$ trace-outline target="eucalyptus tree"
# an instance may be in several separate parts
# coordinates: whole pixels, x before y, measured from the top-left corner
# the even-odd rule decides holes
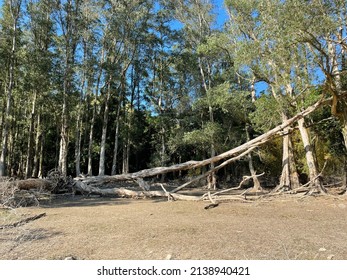
[[[259,81],[264,81],[268,84],[272,94],[277,102],[281,113],[282,122],[285,122],[291,115],[296,103],[296,96],[304,92],[308,87],[312,86],[312,79],[310,79],[309,74],[304,78],[302,69],[305,65],[307,59],[296,43],[294,38],[290,36],[292,31],[287,25],[288,12],[284,7],[284,2],[278,1],[234,1],[230,0],[226,2],[231,20],[231,26],[234,37],[234,43],[238,50],[237,56],[241,65],[250,67],[255,79]],[[296,188],[299,184],[298,175],[294,158],[293,145],[291,141],[290,127],[284,133],[283,142],[282,173],[280,181],[279,188],[285,186],[291,188]],[[309,133],[304,124],[304,120],[300,120],[299,124],[301,139],[305,149],[306,162],[308,167],[311,186],[319,191],[324,191],[319,175],[318,168],[310,140]],[[242,40],[238,39],[242,36]]]
[[[314,64],[315,67],[321,71],[324,81],[325,91],[331,95],[333,99],[331,106],[331,113],[341,121],[341,131],[344,138],[345,145],[347,148],[347,128],[346,85],[346,74],[347,28],[347,2],[342,0],[322,1],[315,0],[303,2],[292,0],[288,0],[283,4],[283,8],[297,16],[293,17],[287,16],[286,21],[288,26],[291,30],[291,35],[300,44],[306,47],[308,54],[307,59]]]
[[[138,0],[129,2],[127,1],[106,1],[104,8],[104,18],[105,24],[103,33],[104,39],[104,50],[105,54],[104,73],[104,84],[103,88],[104,96],[104,112],[102,130],[102,135],[100,147],[99,175],[105,174],[105,162],[106,140],[110,101],[116,92],[117,105],[118,103],[117,112],[121,109],[121,105],[124,104],[127,87],[127,73],[135,57],[140,45],[139,41],[143,38],[150,12],[153,6],[152,0],[142,1]],[[114,151],[114,158],[118,153],[118,140],[119,135],[116,132]],[[120,114],[117,113],[116,126],[120,126]],[[123,167],[123,172],[127,172],[127,164]],[[113,168],[114,173],[117,168]],[[116,163],[117,159],[112,162]]]
[[[40,109],[43,103],[43,100],[49,98],[48,93],[51,88],[51,78],[53,63],[52,65],[53,56],[49,49],[52,45],[53,40],[53,24],[51,20],[51,16],[53,8],[50,1],[42,0],[40,1],[29,1],[27,6],[28,22],[28,28],[26,32],[25,45],[26,52],[25,55],[25,79],[26,89],[31,95],[31,112],[29,118],[30,122],[28,130],[27,153],[25,172],[25,177],[38,176],[39,171],[38,166],[38,158],[40,157],[41,145],[43,145],[43,141],[35,141],[35,125],[37,128],[36,134],[40,135],[41,131],[38,114],[41,114]],[[36,135],[36,139],[40,137]]]
[[[101,26],[99,19],[101,13],[102,3],[94,0],[85,0],[81,5],[79,30],[80,34],[80,45],[79,50],[81,58],[78,67],[77,74],[79,78],[78,88],[79,94],[79,99],[76,110],[75,145],[75,171],[77,176],[81,174],[81,158],[82,154],[81,150],[82,134],[87,132],[87,125],[82,122],[85,118],[90,125],[89,128],[88,159],[88,173],[92,175],[92,152],[93,138],[96,109],[99,83],[97,80],[97,56],[101,47],[99,42],[100,38]],[[92,119],[89,118],[89,111],[90,104],[92,107]],[[95,95],[93,93],[93,87],[96,86]],[[99,64],[100,69],[99,72],[101,76],[102,68]],[[101,53],[101,60],[103,56]]]
[[[6,38],[1,38],[2,40],[6,40],[8,43],[7,48],[5,52],[7,56],[6,66],[7,78],[3,81],[4,85],[6,100],[6,104],[4,110],[3,124],[2,131],[1,153],[0,158],[0,176],[6,176],[6,165],[8,144],[9,132],[9,128],[11,119],[12,103],[12,98],[13,92],[15,85],[15,78],[16,58],[18,49],[19,21],[21,16],[21,12],[22,0],[5,0],[3,8],[4,6],[3,18],[1,24],[2,28],[2,37],[6,34]]]
[[[67,161],[70,131],[70,115],[72,102],[72,94],[75,86],[74,81],[75,75],[76,51],[80,36],[80,16],[82,0],[57,0],[54,2],[55,6],[54,15],[57,31],[56,42],[56,46],[60,61],[60,69],[56,71],[60,72],[61,85],[57,85],[58,91],[60,91],[62,99],[61,110],[61,120],[59,154],[58,169],[65,177],[67,174]]]
[[[322,74],[317,77],[323,84],[323,92],[328,94],[332,97],[331,110],[331,114],[340,122],[340,129],[344,144],[345,150],[339,152],[344,158],[344,162],[342,169],[344,175],[343,183],[346,187],[347,175],[346,153],[347,143],[347,98],[346,100],[347,80],[346,72],[347,68],[346,60],[347,48],[347,2],[342,0],[322,1],[314,0],[303,3],[298,1],[291,0],[284,3],[286,9],[296,14],[295,19],[288,17],[287,22],[292,31],[291,36],[295,38],[300,45],[305,48],[308,54],[307,58]]]

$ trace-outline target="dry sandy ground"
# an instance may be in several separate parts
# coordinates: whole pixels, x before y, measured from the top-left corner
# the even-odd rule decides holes
[[[326,197],[298,199],[288,197],[269,201],[260,201],[251,203],[237,202],[222,203],[216,208],[205,210],[206,202],[190,202],[178,201],[174,202],[145,200],[86,198],[77,197],[69,200],[56,200],[45,206],[17,209],[15,213],[0,212],[0,223],[8,223],[17,219],[45,212],[45,217],[14,229],[0,229],[0,259],[63,259],[69,256],[73,256],[79,259],[188,259],[332,259],[347,259],[347,198]]]

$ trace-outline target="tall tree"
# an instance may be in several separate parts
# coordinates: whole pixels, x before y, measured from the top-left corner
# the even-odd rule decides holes
[[[62,88],[59,88],[62,92],[61,126],[60,133],[59,158],[58,163],[58,169],[65,177],[67,174],[67,162],[69,138],[70,107],[69,109],[71,95],[73,91],[74,84],[75,64],[75,58],[78,41],[80,36],[79,27],[81,0],[56,0],[56,24],[58,25],[57,29],[61,32],[57,43],[61,58],[62,84]]]
[[[2,24],[3,29],[8,27],[7,31],[9,35],[8,41],[9,40],[8,61],[7,65],[8,67],[8,75],[7,82],[5,87],[6,97],[6,104],[2,132],[2,140],[0,160],[0,176],[5,176],[7,172],[6,171],[6,163],[8,144],[9,133],[9,129],[12,107],[12,97],[13,91],[15,84],[15,78],[16,56],[17,50],[18,32],[19,18],[20,20],[22,0],[9,0],[5,2],[4,8],[5,9],[3,22],[8,24]]]
[[[26,56],[26,68],[27,72],[25,78],[26,89],[31,93],[31,110],[27,144],[27,157],[26,162],[25,177],[38,176],[36,171],[33,175],[34,153],[39,154],[38,147],[34,148],[35,128],[35,122],[37,119],[37,111],[38,104],[42,104],[42,99],[47,97],[47,93],[50,89],[52,66],[52,55],[48,49],[52,46],[53,24],[51,20],[52,6],[50,2],[45,0],[40,1],[30,1],[27,8],[29,20],[28,35],[29,39],[25,42],[27,51]]]

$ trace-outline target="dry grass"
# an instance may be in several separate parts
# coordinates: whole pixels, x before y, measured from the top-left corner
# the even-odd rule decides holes
[[[0,259],[63,259],[68,256],[74,256],[80,259],[164,259],[169,255],[174,259],[343,259],[347,259],[347,198],[312,197],[301,200],[291,198],[249,203],[235,202],[223,203],[218,207],[204,211],[205,202],[175,202],[144,200],[85,198],[78,197],[67,200],[54,200],[46,206],[16,209],[16,215],[34,215],[45,211],[47,216],[19,228],[0,231]],[[1,219],[12,220],[16,217],[4,217],[11,214],[0,214]]]

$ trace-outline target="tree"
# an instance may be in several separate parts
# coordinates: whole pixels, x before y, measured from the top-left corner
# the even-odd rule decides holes
[[[61,70],[62,87],[59,88],[62,94],[61,124],[60,135],[59,155],[58,168],[61,173],[66,176],[67,174],[67,162],[69,139],[69,128],[70,118],[69,114],[70,110],[69,105],[74,86],[75,64],[75,58],[78,41],[80,37],[79,27],[80,27],[80,16],[81,0],[57,0],[55,3],[55,17],[58,28],[57,28],[61,33],[57,38],[57,42],[56,42],[61,61]]]
[[[255,78],[259,81],[264,81],[270,86],[271,92],[281,109],[281,113],[282,121],[286,121],[292,113],[290,108],[295,106],[295,93],[293,89],[294,84],[298,91],[310,86],[312,82],[306,74],[307,79],[300,79],[302,65],[305,63],[306,58],[290,36],[291,29],[286,27],[285,23],[287,10],[283,9],[282,3],[278,2],[259,1],[250,3],[243,5],[239,2],[231,1],[227,1],[230,15],[232,23],[232,27],[238,27],[231,32],[245,37],[243,41],[234,40],[235,44],[239,46],[237,56],[242,59],[241,65],[245,65],[245,61],[251,69]],[[299,186],[299,180],[294,158],[293,145],[290,138],[290,129],[287,130],[283,139],[283,168],[279,188],[286,187],[294,189]],[[312,188],[316,188],[320,191],[324,191],[320,178],[317,165],[307,129],[305,128],[303,119],[299,123],[301,138],[305,147],[307,147],[306,153],[306,157]],[[255,49],[254,56],[247,49]],[[274,26],[273,22],[279,22]]]
[[[5,2],[5,17],[3,21],[8,23],[7,27],[7,31],[9,34],[8,40],[10,41],[8,53],[8,75],[7,82],[5,87],[6,99],[6,105],[5,109],[3,125],[2,134],[2,140],[0,160],[0,176],[5,176],[7,172],[6,171],[6,162],[8,145],[9,131],[10,122],[12,107],[12,96],[15,82],[16,55],[17,51],[18,29],[19,19],[20,18],[22,1],[20,0],[10,0]],[[6,25],[2,24],[3,28]]]

